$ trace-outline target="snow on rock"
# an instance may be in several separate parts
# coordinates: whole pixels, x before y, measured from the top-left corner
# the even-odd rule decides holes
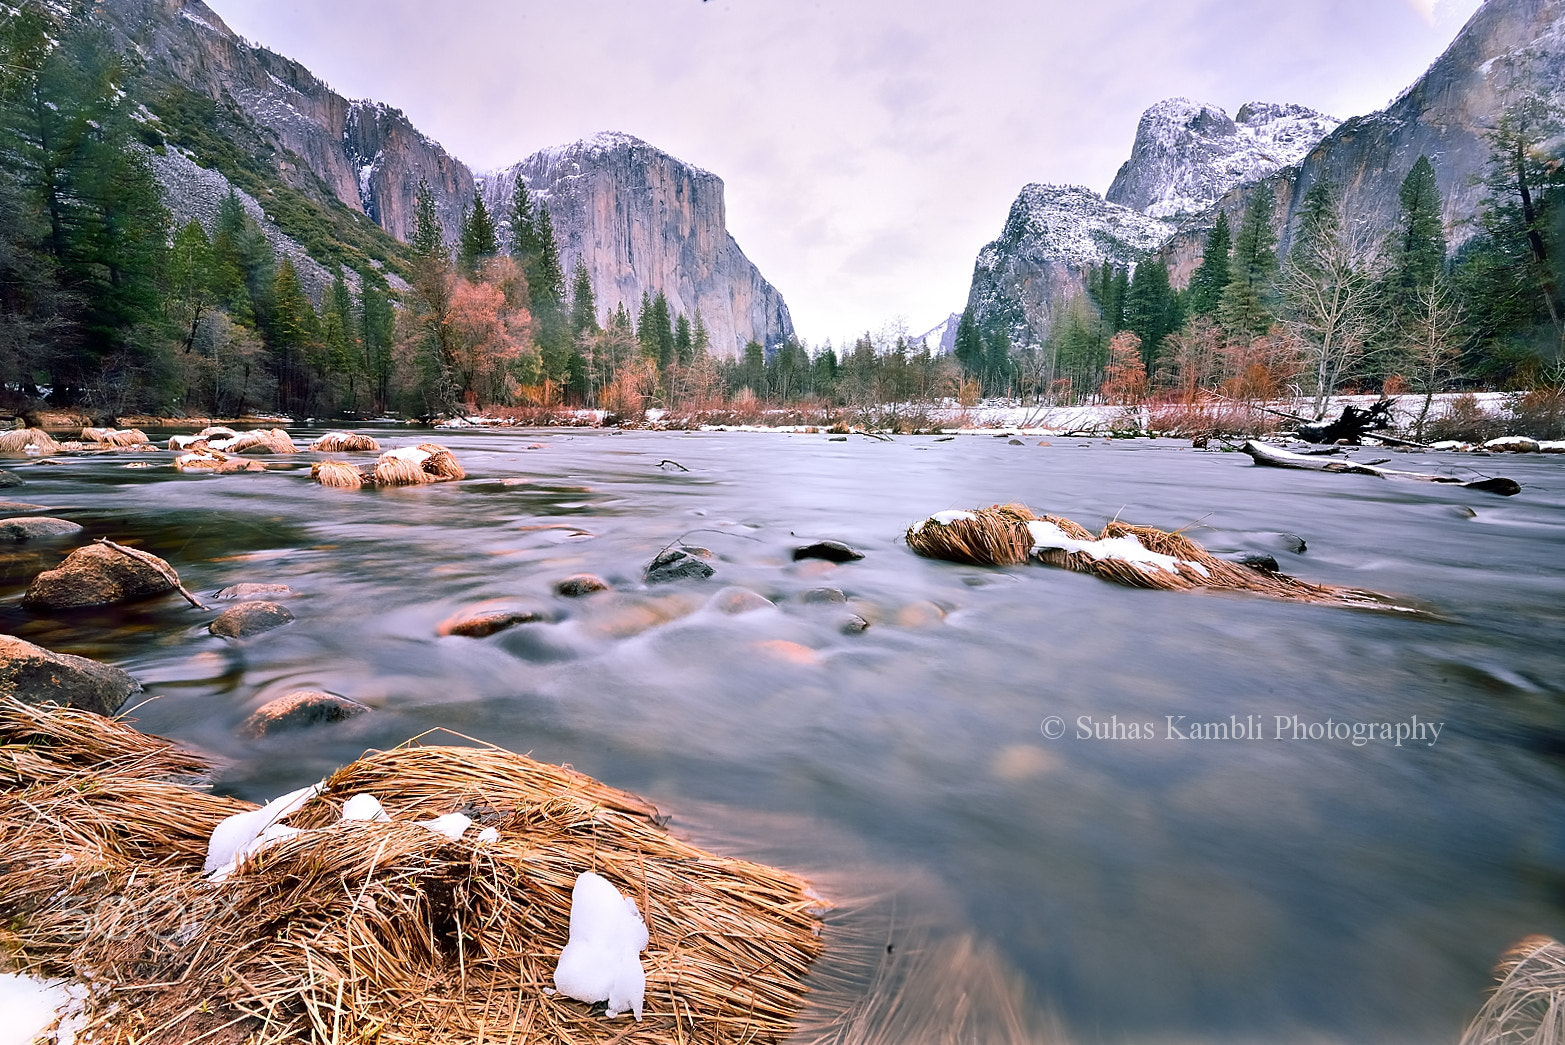
[[[642,1017],[645,976],[638,954],[648,946],[648,930],[633,901],[621,895],[609,881],[592,872],[583,872],[577,877],[572,895],[569,940],[561,954],[554,978],[556,989],[566,996],[588,1003],[607,1002],[607,1015],[611,1017],[630,1009],[638,1022]]]
[[[1028,184],[1013,203],[1000,237],[983,247],[976,262],[968,302],[981,329],[1004,327],[1016,345],[1039,344],[1049,335],[1057,309],[1084,291],[1087,267],[1107,262],[1131,268],[1175,234],[1175,226],[1105,199],[1086,187],[1068,185]]]
[[[1204,211],[1234,187],[1259,180],[1301,160],[1341,122],[1300,105],[1252,102],[1242,106],[1234,119],[1218,106],[1177,97],[1153,105],[1142,115],[1130,159],[1121,167],[1105,198],[1159,219]]]

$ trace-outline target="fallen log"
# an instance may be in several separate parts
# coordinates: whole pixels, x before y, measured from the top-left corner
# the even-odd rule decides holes
[[[1510,497],[1520,492],[1520,484],[1509,478],[1497,477],[1466,481],[1454,477],[1404,471],[1357,463],[1340,458],[1296,453],[1253,440],[1247,440],[1241,448],[1258,465],[1274,467],[1340,473],[1368,474],[1383,478],[1395,478],[1456,485]]]

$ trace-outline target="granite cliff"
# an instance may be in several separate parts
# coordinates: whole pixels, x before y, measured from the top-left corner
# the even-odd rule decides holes
[[[626,134],[603,133],[571,144],[544,150],[480,180],[486,206],[499,218],[508,213],[517,177],[551,216],[565,272],[572,273],[578,259],[587,264],[601,318],[621,303],[635,316],[643,293],[663,292],[674,312],[693,317],[698,308],[709,332],[712,352],[723,357],[737,355],[752,338],[771,349],[794,335],[787,304],[727,233],[723,180]]]

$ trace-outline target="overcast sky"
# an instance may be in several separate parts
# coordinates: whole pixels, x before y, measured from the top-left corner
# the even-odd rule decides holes
[[[1235,112],[1246,100],[1297,102],[1344,119],[1381,108],[1436,58],[1480,0],[474,0],[207,0],[238,34],[300,61],[348,97],[375,99],[403,109],[420,129],[479,172],[511,164],[536,150],[609,129],[630,133],[724,178],[729,231],[789,304],[798,331],[814,345],[902,319],[916,335],[964,306],[976,251],[998,234],[1012,200],[1027,182],[1077,183],[1103,193],[1128,154],[1141,112],[1164,97],[1185,96]]]

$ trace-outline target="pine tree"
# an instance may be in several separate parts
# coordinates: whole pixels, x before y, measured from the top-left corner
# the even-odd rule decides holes
[[[653,325],[654,347],[654,356],[661,371],[666,371],[674,361],[674,335],[671,311],[666,297],[660,289],[653,297],[651,305],[651,320]]]
[[[1310,258],[1318,252],[1322,243],[1341,234],[1341,198],[1334,182],[1329,177],[1321,176],[1306,192],[1301,202],[1298,227],[1288,255],[1294,264],[1307,265]]]
[[[1178,328],[1182,319],[1177,298],[1171,287],[1166,264],[1149,260],[1137,265],[1126,299],[1123,328],[1136,333],[1145,373],[1153,373],[1163,339]]]
[[[689,366],[694,362],[695,354],[692,326],[686,314],[680,313],[675,323],[673,342],[675,362],[681,366]]]
[[[458,264],[465,275],[472,278],[484,260],[496,256],[499,252],[496,228],[480,195],[476,195],[473,206],[464,217],[458,251]]]
[[[383,279],[380,275],[360,271],[361,289],[359,321],[363,350],[363,365],[369,379],[376,412],[386,411],[390,396],[390,381],[393,369],[392,362],[393,331],[395,316]]]
[[[449,252],[444,240],[443,228],[440,223],[433,191],[427,182],[421,179],[417,191],[415,203],[415,229],[409,244],[414,257],[422,261],[439,263],[443,266],[449,262]]]
[[[1402,182],[1400,189],[1401,217],[1392,265],[1393,290],[1402,304],[1407,304],[1416,290],[1430,285],[1444,268],[1446,243],[1442,219],[1443,204],[1432,165],[1427,156],[1421,155]]]
[[[1274,282],[1278,271],[1276,236],[1272,226],[1274,203],[1271,193],[1263,186],[1253,193],[1245,211],[1233,249],[1230,281],[1224,290],[1218,309],[1219,321],[1232,336],[1243,337],[1264,333],[1276,318],[1271,304],[1275,296]]]
[[[963,377],[978,377],[982,372],[984,361],[984,345],[972,309],[966,308],[960,317],[954,340],[953,354],[959,365]]]
[[[1189,311],[1193,315],[1213,316],[1218,308],[1222,294],[1230,279],[1230,262],[1231,240],[1230,228],[1226,212],[1219,211],[1216,221],[1206,240],[1201,263],[1191,278],[1188,288]]]
[[[210,242],[200,223],[192,220],[179,232],[169,253],[167,307],[185,351],[192,352],[200,323],[216,300],[211,280],[214,273],[213,253]]]
[[[290,259],[284,257],[277,266],[272,295],[273,305],[266,335],[279,396],[278,406],[286,413],[304,408],[307,395],[305,359],[314,337],[316,316]]]
[[[535,209],[526,185],[518,174],[514,187],[510,207],[510,253],[523,268],[524,274],[531,275],[538,249]]]
[[[698,356],[707,352],[710,347],[710,336],[701,312],[698,306],[695,313],[692,335],[692,346],[694,351]]]
[[[595,300],[590,275],[583,258],[578,258],[574,271],[572,283],[572,301],[570,323],[572,335],[576,337],[598,329]]]

